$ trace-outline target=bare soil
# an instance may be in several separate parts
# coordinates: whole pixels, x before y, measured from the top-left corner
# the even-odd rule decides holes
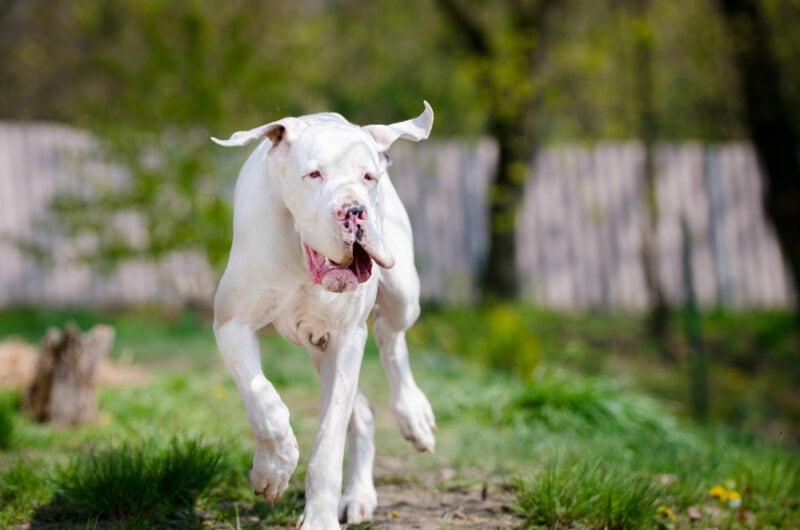
[[[436,490],[417,484],[390,484],[377,486],[379,505],[374,516],[373,522],[376,529],[393,528],[436,530],[443,528],[468,528],[497,529],[518,527],[522,522],[508,507],[513,500],[509,492],[493,491],[485,486],[473,488],[462,487],[446,491]]]
[[[376,486],[379,504],[373,516],[373,528],[379,529],[400,528],[407,529],[438,530],[444,528],[468,528],[495,529],[520,527],[522,520],[510,508],[514,501],[512,493],[501,484],[487,482],[465,471],[446,468],[427,471],[418,470],[408,479],[401,478],[408,465],[401,459],[384,454],[376,456],[375,467]]]

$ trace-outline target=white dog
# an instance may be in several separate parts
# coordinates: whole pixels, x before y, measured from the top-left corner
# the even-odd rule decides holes
[[[425,111],[415,119],[388,125],[355,126],[338,114],[328,113],[279,120],[248,131],[235,132],[229,140],[212,139],[222,146],[239,146],[264,139],[245,163],[237,181],[234,204],[234,235],[229,261],[216,295],[214,331],[221,354],[241,393],[256,443],[252,469],[248,476],[257,493],[273,504],[283,493],[298,461],[298,446],[289,421],[289,411],[262,371],[257,331],[270,325],[289,341],[307,348],[321,381],[320,426],[307,471],[305,512],[297,525],[304,529],[339,529],[339,522],[359,523],[370,519],[377,503],[372,474],[374,455],[374,421],[371,405],[357,387],[366,336],[368,315],[374,314],[373,329],[389,384],[391,409],[403,435],[420,451],[433,451],[435,422],[429,401],[416,384],[410,369],[404,333],[419,316],[419,280],[414,263],[410,220],[387,173],[386,151],[398,137],[418,141],[428,138],[433,122],[433,111],[425,101]],[[345,437],[348,445],[348,470],[345,491],[341,493]]]

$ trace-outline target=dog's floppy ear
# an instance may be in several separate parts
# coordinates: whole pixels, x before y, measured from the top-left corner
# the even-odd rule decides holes
[[[283,146],[288,146],[307,125],[301,120],[296,118],[286,118],[266,124],[256,128],[244,131],[234,132],[228,140],[221,140],[212,136],[210,139],[219,145],[228,147],[243,146],[255,141],[267,138],[272,142],[273,146],[270,150],[270,154],[276,152]]]
[[[387,125],[368,125],[363,127],[374,139],[378,145],[380,151],[387,151],[393,142],[400,138],[416,141],[424,140],[428,138],[433,124],[434,118],[433,110],[426,100],[424,104],[425,109],[423,113],[414,119]]]

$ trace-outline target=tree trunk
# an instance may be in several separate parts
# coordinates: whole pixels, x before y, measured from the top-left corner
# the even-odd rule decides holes
[[[505,133],[493,135],[498,139],[500,151],[496,174],[490,189],[488,255],[487,267],[481,281],[482,299],[487,302],[511,301],[520,295],[516,240],[518,208],[521,202],[533,148],[529,145],[520,145],[515,150],[515,140],[507,139],[507,130],[516,128],[508,125]]]
[[[766,180],[764,202],[766,212],[772,222],[794,283],[798,329],[800,330],[800,234],[800,155],[798,151],[800,135],[796,126],[791,120],[791,112],[782,91],[783,82],[777,58],[771,46],[770,29],[761,11],[760,2],[753,0],[719,0],[722,12],[733,36],[732,43],[744,105],[745,119]]]
[[[517,266],[516,229],[517,210],[521,200],[530,161],[535,151],[534,116],[537,103],[534,91],[526,92],[520,88],[528,85],[545,55],[546,41],[545,22],[557,2],[550,0],[504,3],[508,24],[492,30],[468,3],[455,0],[437,0],[440,11],[449,21],[462,39],[468,51],[469,58],[484,76],[479,81],[488,102],[487,113],[489,134],[497,140],[500,151],[496,174],[490,185],[490,193],[487,265],[480,280],[482,301],[493,302],[512,300],[518,297],[520,289]],[[495,39],[499,31],[515,38]],[[510,62],[516,66],[512,69],[504,69]]]
[[[115,334],[113,328],[103,325],[97,325],[85,334],[81,334],[74,324],[68,323],[63,331],[53,328],[48,331],[43,341],[41,355],[37,365],[35,377],[23,398],[23,409],[39,421],[48,421],[59,426],[73,426],[94,421],[97,417],[96,398],[96,370],[99,363],[109,352],[113,344]]]
[[[691,406],[694,419],[700,422],[708,421],[710,410],[710,398],[708,378],[708,363],[702,338],[702,330],[695,289],[692,267],[692,255],[693,241],[685,215],[681,220],[681,264],[684,287],[684,331],[688,346],[689,366],[689,381]]]
[[[666,346],[669,313],[659,273],[658,266],[660,262],[657,235],[659,216],[656,182],[655,147],[658,131],[658,126],[654,102],[653,75],[653,35],[648,19],[649,1],[636,0],[629,6],[641,27],[635,34],[634,49],[635,108],[638,134],[644,148],[644,158],[641,175],[643,191],[643,200],[647,213],[647,220],[642,238],[641,259],[649,301],[649,309],[646,321],[648,335],[655,341],[663,357],[668,357]]]

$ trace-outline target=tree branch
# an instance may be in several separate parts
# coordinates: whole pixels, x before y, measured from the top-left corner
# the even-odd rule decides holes
[[[538,33],[544,29],[544,22],[547,14],[556,2],[553,0],[540,0],[526,3],[524,0],[513,0],[512,5],[513,8],[514,26],[517,30],[524,30],[529,31],[533,29]]]
[[[452,25],[462,36],[466,41],[470,49],[477,55],[487,57],[491,55],[492,51],[485,31],[480,26],[477,21],[472,18],[464,7],[459,4],[457,0],[437,0],[440,10],[449,20]]]

